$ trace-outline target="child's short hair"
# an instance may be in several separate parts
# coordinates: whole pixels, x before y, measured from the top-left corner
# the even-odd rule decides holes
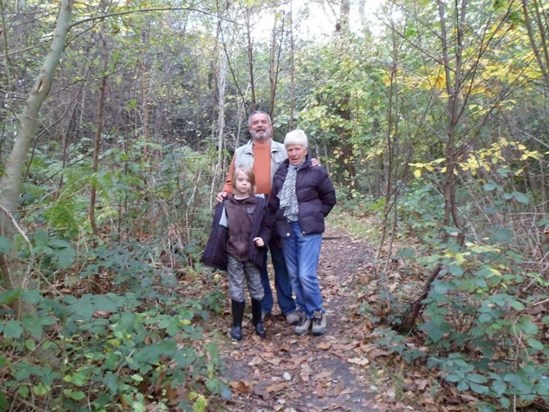
[[[234,172],[232,177],[233,187],[236,185],[237,174],[241,171],[245,173],[249,180],[251,185],[251,190],[250,195],[255,195],[256,186],[255,175],[253,171],[253,169],[240,166],[236,167],[235,166]]]

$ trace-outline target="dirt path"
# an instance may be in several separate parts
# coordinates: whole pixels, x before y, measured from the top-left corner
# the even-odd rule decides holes
[[[347,235],[333,229],[325,233],[319,270],[319,277],[327,314],[328,332],[320,337],[295,335],[292,327],[287,325],[281,315],[276,313],[265,321],[268,336],[264,341],[254,335],[249,319],[243,325],[245,339],[238,343],[227,340],[220,345],[226,368],[223,374],[233,393],[233,399],[226,403],[227,410],[252,411],[281,411],[285,412],[302,411],[373,411],[388,410],[380,406],[379,390],[370,375],[369,361],[364,349],[364,336],[368,330],[356,313],[357,291],[355,275],[370,266],[373,251],[363,242],[353,240]],[[221,320],[226,323],[219,326],[228,330],[231,313],[227,313]]]

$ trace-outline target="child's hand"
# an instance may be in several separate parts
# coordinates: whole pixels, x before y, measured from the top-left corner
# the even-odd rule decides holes
[[[262,247],[264,246],[264,242],[262,238],[261,237],[257,237],[253,239],[254,242],[257,247]]]

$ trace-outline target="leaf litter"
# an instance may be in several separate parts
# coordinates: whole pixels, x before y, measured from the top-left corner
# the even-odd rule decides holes
[[[225,333],[226,339],[220,345],[224,363],[223,378],[232,390],[232,399],[224,402],[227,410],[296,412],[337,411],[409,411],[420,410],[396,401],[395,389],[384,375],[377,376],[379,367],[372,363],[388,354],[368,339],[373,328],[370,321],[359,313],[357,302],[361,288],[357,281],[364,272],[371,273],[373,250],[366,242],[354,240],[338,229],[328,229],[322,248],[318,273],[327,315],[328,331],[324,336],[297,336],[275,306],[273,315],[265,320],[267,338],[262,340],[253,333],[249,311],[243,325],[244,339],[240,342],[232,342]],[[222,331],[228,331],[231,320],[230,308],[226,309],[225,316],[215,319]]]
[[[234,343],[228,336],[231,321],[230,304],[228,300],[222,316],[211,319],[213,327],[219,331],[214,340],[219,345],[223,363],[222,378],[232,391],[232,398],[216,405],[227,411],[271,412],[376,411],[419,411],[423,412],[472,411],[479,399],[469,393],[459,393],[454,386],[442,381],[438,372],[429,369],[421,362],[407,363],[396,353],[377,343],[375,329],[391,329],[385,320],[392,310],[382,292],[383,287],[388,287],[404,299],[412,299],[420,294],[422,284],[421,273],[408,274],[404,279],[397,262],[387,273],[385,279],[381,279],[377,272],[374,260],[375,251],[366,241],[353,239],[342,228],[330,227],[325,234],[319,264],[319,279],[327,315],[328,331],[324,336],[297,336],[275,306],[273,315],[265,320],[267,339],[261,339],[253,333],[249,303],[243,325],[244,340]],[[420,340],[411,335],[405,338],[404,344],[421,352],[428,351]],[[370,314],[366,313],[365,307],[369,307]]]

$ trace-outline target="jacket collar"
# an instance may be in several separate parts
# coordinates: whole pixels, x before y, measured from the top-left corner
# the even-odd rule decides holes
[[[311,159],[309,155],[310,154],[307,154],[302,165],[297,169],[299,170],[307,168],[311,166]],[[288,169],[289,165],[290,167],[289,159],[285,159],[284,163]]]
[[[244,152],[248,154],[252,154],[253,152],[253,139],[251,139],[245,144],[244,148]],[[272,144],[274,141],[271,137],[270,142],[271,153],[272,152],[278,152],[279,150],[280,149],[276,146],[278,145]]]
[[[242,201],[245,203],[253,204],[257,203],[257,199],[256,196],[252,195],[251,195],[247,198],[243,200],[241,199],[235,199],[233,193],[229,193],[227,197],[227,201],[228,200],[236,202]]]

